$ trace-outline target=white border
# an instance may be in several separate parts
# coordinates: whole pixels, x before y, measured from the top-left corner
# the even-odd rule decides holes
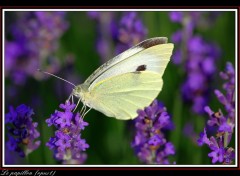
[[[6,9],[2,11],[78,11],[76,12],[83,11],[233,11],[237,12],[237,10],[235,9],[224,9],[218,8],[220,9],[30,9]]]
[[[238,95],[237,97],[238,89],[238,76],[237,78],[238,72],[238,51],[239,53],[238,47],[239,49],[238,42],[238,37],[239,39],[238,33],[238,29],[239,31],[238,26],[239,26],[238,21],[239,23],[238,16],[239,14],[237,13],[237,9],[235,12],[235,37],[236,35],[235,40],[235,157],[236,159],[237,157],[236,162],[238,165],[239,161],[237,161],[238,157],[238,152],[240,151],[238,147],[238,142],[239,144],[238,138],[238,134],[239,136],[238,131],[240,131],[236,129],[238,129],[238,112],[237,114],[238,110]]]
[[[238,164],[238,132],[237,134],[238,122],[237,114],[238,100],[237,93],[238,87],[237,83],[238,79],[237,80],[238,68],[237,69],[238,62],[238,58],[237,60],[238,54],[238,35],[237,31],[238,25],[238,16],[237,9],[3,9],[2,14],[2,58],[4,58],[4,53],[5,49],[4,44],[5,35],[4,37],[5,29],[4,25],[5,23],[5,12],[8,11],[234,11],[235,13],[235,48],[235,81],[236,79],[235,85],[236,89],[235,90],[235,116],[236,120],[235,127],[235,156],[236,160],[235,165],[176,165],[122,165],[6,165],[4,162],[5,154],[4,150],[5,146],[5,135],[2,136],[2,158],[3,168],[6,167],[16,167],[23,168],[30,167],[34,168],[39,167],[44,167],[48,168],[53,167],[59,168],[57,167],[67,167],[71,168],[78,167],[88,168],[95,167],[99,168],[104,167],[119,167],[117,168],[126,167],[130,168],[133,167],[144,167],[148,168],[152,167],[154,168],[159,167],[157,168],[176,167],[208,167],[219,168],[223,167],[232,168],[232,167],[236,168]],[[4,77],[5,79],[4,70],[4,59],[1,60],[3,60],[2,71],[3,78],[2,85],[2,92],[3,98],[2,103],[3,107],[2,118],[2,134],[4,134],[4,128],[5,120],[4,122],[5,112],[5,101],[4,95],[5,97],[5,92]]]

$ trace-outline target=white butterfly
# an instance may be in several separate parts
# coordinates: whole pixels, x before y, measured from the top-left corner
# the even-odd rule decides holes
[[[149,106],[161,91],[163,84],[162,76],[170,59],[174,47],[172,43],[167,43],[167,37],[158,37],[145,40],[115,57],[101,66],[82,84],[75,86],[70,96],[70,97],[75,96],[79,98],[78,105],[80,101],[83,103],[84,111],[88,105],[89,109],[83,116],[92,108],[101,112],[107,116],[122,120],[134,119],[137,115],[137,110]]]

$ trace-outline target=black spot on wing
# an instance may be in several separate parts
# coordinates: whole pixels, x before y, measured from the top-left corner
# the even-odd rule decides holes
[[[141,65],[137,67],[136,71],[145,71],[147,67],[146,65]]]
[[[156,45],[165,44],[166,44],[168,39],[165,37],[158,37],[154,38],[148,39],[140,43],[138,46],[146,49]]]

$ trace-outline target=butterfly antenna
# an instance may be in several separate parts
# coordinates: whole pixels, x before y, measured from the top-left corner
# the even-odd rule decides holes
[[[49,75],[53,76],[66,82],[74,86],[75,87],[77,86],[72,83],[62,78],[48,72],[44,71],[40,69],[38,69],[38,71]]]

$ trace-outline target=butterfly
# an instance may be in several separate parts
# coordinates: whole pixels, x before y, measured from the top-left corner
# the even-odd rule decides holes
[[[125,120],[137,118],[137,110],[149,106],[158,95],[162,89],[163,83],[162,77],[172,54],[174,45],[171,43],[167,43],[167,37],[155,37],[143,41],[118,55],[101,66],[90,75],[83,84],[77,85],[73,90],[70,96],[75,96],[83,103],[84,107],[88,106],[90,111],[92,108],[110,117],[113,117],[120,120]]]
[[[73,85],[74,86],[73,90],[68,99],[69,101],[71,97],[73,102],[73,96],[79,98],[75,110],[80,102],[84,103],[81,112],[83,118],[92,108],[108,116],[121,120],[127,120],[137,118],[137,110],[149,106],[158,95],[162,89],[163,83],[162,77],[171,57],[174,46],[172,43],[167,43],[168,39],[165,37],[155,37],[143,41],[118,55],[102,65],[89,76],[84,83],[76,86],[68,81],[49,73],[43,72],[61,79]],[[85,112],[87,106],[90,108]]]

